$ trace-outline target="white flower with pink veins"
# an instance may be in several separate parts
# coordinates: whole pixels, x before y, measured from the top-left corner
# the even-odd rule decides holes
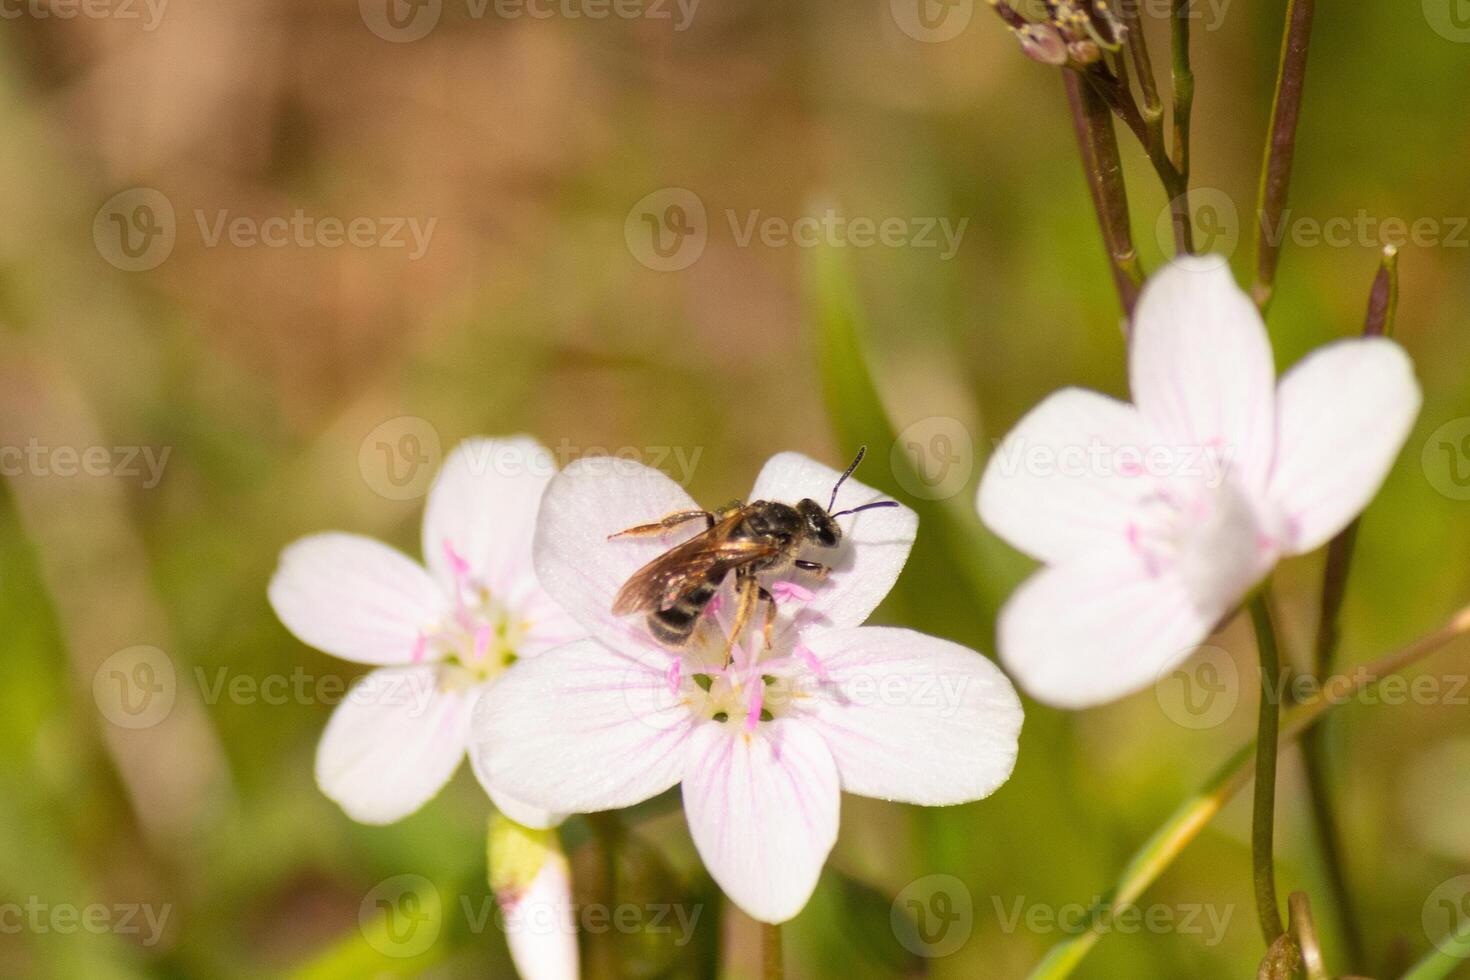
[[[360,823],[387,824],[411,814],[438,793],[464,759],[473,707],[510,665],[586,635],[537,583],[531,559],[532,539],[541,496],[555,469],[549,452],[532,439],[466,440],[450,454],[430,491],[423,521],[422,538],[427,569],[393,548],[361,535],[331,532],[299,539],[284,550],[267,594],[279,618],[302,642],[342,659],[376,666],[334,711],[318,748],[316,775],[322,791]],[[485,789],[503,813],[528,826],[546,826],[555,821],[549,813],[521,804],[486,781]]]
[[[837,518],[844,532],[836,550],[814,549],[803,556],[832,566],[823,579],[785,571],[786,582],[762,581],[779,603],[770,649],[765,647],[759,620],[741,638],[728,665],[723,653],[735,606],[729,580],[685,648],[675,652],[650,637],[643,616],[616,617],[611,610],[620,587],[647,562],[704,527],[686,525],[665,536],[607,540],[611,534],[698,507],[682,488],[661,473],[626,460],[578,460],[554,478],[545,495],[535,545],[537,573],[546,589],[592,636],[522,664],[491,690],[476,711],[470,754],[490,781],[531,805],[561,812],[595,812],[631,806],[679,785],[694,842],[710,873],[734,902],[756,919],[777,924],[796,915],[806,903],[837,837],[840,792],[925,805],[957,804],[984,798],[1006,781],[1015,763],[1023,710],[1012,686],[989,660],[968,648],[909,630],[861,625],[892,587],[911,550],[918,519],[904,506],[874,509]],[[794,504],[805,497],[826,501],[840,473],[798,454],[784,453],[768,461],[749,498]],[[882,499],[875,490],[848,479],[832,508],[838,512]]]
[[[1134,313],[1129,362],[1132,405],[1080,388],[1056,392],[1024,417],[996,450],[982,479],[977,502],[982,521],[1011,544],[1046,565],[1014,593],[999,617],[998,640],[1003,663],[1025,690],[1048,705],[1078,708],[1104,703],[1144,688],[1181,663],[1285,556],[1304,554],[1325,544],[1363,510],[1377,492],[1411,430],[1422,400],[1410,360],[1400,346],[1385,338],[1343,339],[1311,353],[1276,382],[1272,351],[1264,323],[1252,301],[1237,287],[1223,258],[1177,260],[1148,281]]]

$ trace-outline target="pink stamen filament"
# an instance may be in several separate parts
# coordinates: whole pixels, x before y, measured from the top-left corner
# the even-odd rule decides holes
[[[754,685],[753,692],[751,696],[744,729],[748,732],[753,732],[759,722],[763,707],[764,693],[764,682],[759,682]]]
[[[815,597],[815,593],[801,585],[797,583],[788,581],[778,581],[771,584],[770,591],[774,599],[781,602],[792,600],[804,603],[812,601]]]

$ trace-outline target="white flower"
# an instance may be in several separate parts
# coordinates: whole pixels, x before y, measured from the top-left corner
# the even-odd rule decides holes
[[[535,806],[566,812],[592,812],[631,806],[680,784],[691,834],[707,868],[731,899],[753,917],[772,923],[792,918],[806,904],[837,835],[840,791],[925,805],[958,804],[987,796],[1007,779],[1015,762],[1022,712],[1015,690],[992,663],[969,649],[908,630],[860,626],[891,588],[908,556],[918,520],[906,507],[875,509],[839,519],[845,533],[839,550],[813,549],[805,556],[834,566],[820,583],[792,571],[795,582],[772,590],[783,596],[771,650],[764,649],[758,621],[725,666],[722,649],[734,608],[729,581],[710,622],[678,653],[652,641],[641,617],[615,618],[610,610],[619,587],[643,564],[704,526],[696,522],[662,538],[607,540],[612,533],[697,506],[677,484],[655,470],[624,461],[584,458],[556,476],[547,491],[536,537],[536,568],[546,589],[594,635],[520,666],[487,695],[476,713],[471,753],[492,782]],[[807,496],[825,503],[839,472],[796,454],[777,455],[764,467],[749,498],[793,503]],[[875,491],[849,479],[836,501],[838,510],[881,499]]]
[[[1421,400],[1411,362],[1399,345],[1382,338],[1339,340],[1307,356],[1276,384],[1270,341],[1258,312],[1217,257],[1178,260],[1149,281],[1136,308],[1130,354],[1132,405],[1076,388],[1051,395],[1016,425],[988,464],[977,498],[981,520],[1015,547],[1047,564],[1009,599],[997,628],[1003,663],[1029,693],[1054,706],[1081,707],[1107,702],[1147,686],[1182,661],[1282,558],[1315,550],[1348,524],[1373,498],[1412,428]]]
[[[268,589],[277,616],[304,643],[343,659],[376,666],[334,711],[318,747],[316,777],[321,790],[355,820],[371,824],[391,823],[416,811],[444,786],[465,756],[471,715],[477,701],[514,661],[533,659],[547,650],[586,635],[537,584],[531,558],[535,521],[543,492],[555,469],[550,453],[530,438],[464,441],[447,459],[430,492],[423,520],[422,541],[427,568],[376,540],[350,534],[325,532],[288,545]],[[481,782],[501,812],[530,827],[555,823],[554,815],[519,802],[482,778]]]

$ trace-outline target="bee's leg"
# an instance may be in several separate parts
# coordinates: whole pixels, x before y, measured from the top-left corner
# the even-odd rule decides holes
[[[831,572],[831,567],[822,563],[813,561],[799,559],[794,562],[794,566],[799,569],[812,573],[819,579],[824,579]]]
[[[697,519],[704,519],[707,527],[713,527],[716,522],[716,516],[708,511],[698,509],[672,513],[655,523],[633,527],[609,536],[609,540],[630,536],[644,536],[661,534],[673,528]]]
[[[777,613],[777,605],[774,596],[766,588],[760,587],[758,593],[759,600],[764,603],[766,608],[763,630],[765,648],[769,650],[772,645],[773,630]]]
[[[748,624],[762,590],[754,573],[743,570],[737,573],[737,606],[735,620],[730,634],[727,638],[724,661],[727,666],[732,660],[733,648]]]

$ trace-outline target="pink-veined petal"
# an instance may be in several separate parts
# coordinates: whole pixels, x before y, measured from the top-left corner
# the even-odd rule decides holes
[[[612,535],[632,527],[655,523],[672,512],[698,509],[698,505],[678,484],[659,471],[630,460],[607,457],[588,457],[573,462],[553,478],[544,495],[534,546],[536,572],[543,588],[588,630],[606,639],[646,634],[641,617],[616,618],[610,611],[619,588],[643,565],[707,526],[703,520],[693,520],[665,534],[608,539]]]
[[[267,592],[277,616],[298,639],[315,648],[347,660],[378,665],[410,663],[419,634],[436,623],[446,610],[448,599],[425,569],[398,551],[370,538],[342,533],[324,533],[301,539],[285,548]]]
[[[693,737],[683,787],[683,800],[692,836],[704,864],[726,895],[750,916],[762,922],[779,923],[795,917],[807,903],[837,837],[840,793],[837,769],[827,745],[815,729],[793,720],[780,719],[762,724],[749,736],[737,722],[700,724]]]
[[[511,956],[521,980],[577,980],[579,973],[577,930],[571,886],[570,868],[567,860],[558,849],[549,853],[541,870],[528,888],[504,909],[505,929]]]
[[[516,663],[498,679],[476,709],[469,749],[482,782],[526,805],[560,813],[594,812],[634,805],[672,787],[682,776],[691,721],[688,709],[671,689],[666,676],[668,656],[651,653],[645,658],[614,650],[597,641],[583,640]]]
[[[1072,388],[1054,393],[1026,415],[1005,438],[988,462],[978,493],[979,514],[986,525],[1016,548],[1039,560],[1054,562],[1105,543],[1115,544],[1123,539],[1129,522],[1135,519],[1139,500],[1154,486],[1146,468],[1150,449],[1146,424],[1133,406],[1087,390]]]
[[[928,806],[963,804],[988,796],[1009,778],[1016,760],[1023,717],[1021,702],[1010,682],[990,660],[963,646],[902,628],[860,627],[812,634],[807,643],[828,677],[817,689],[810,720],[822,734],[837,764],[843,790],[854,794]]]
[[[1164,669],[1185,660],[1209,633],[1227,607],[1205,610],[1197,607],[1183,581],[1168,571],[1149,576],[1134,555],[1121,551],[1099,553],[1040,570],[1014,592],[1000,614],[997,632],[1003,662],[1008,672],[1024,690],[1043,703],[1059,708],[1084,708],[1115,700],[1153,684]]]
[[[482,787],[500,812],[513,821],[525,827],[536,829],[546,829],[557,826],[565,819],[565,815],[529,805],[501,791],[486,781],[475,754],[471,753],[472,768]]]
[[[473,438],[459,443],[445,461],[429,493],[423,517],[422,542],[426,564],[447,592],[457,584],[446,542],[467,565],[469,574],[498,594],[509,589],[519,580],[532,578],[532,542],[542,493],[556,470],[551,452],[528,436],[502,438]]]
[[[333,712],[319,744],[315,765],[318,787],[353,819],[366,824],[388,824],[410,815],[437,794],[464,758],[471,713],[479,691],[475,688],[441,689],[439,665],[379,668],[362,678]]]
[[[1158,431],[1158,438],[1181,451],[1208,449],[1229,454],[1233,475],[1250,493],[1263,490],[1272,458],[1275,436],[1273,355],[1263,321],[1251,300],[1236,284],[1225,260],[1217,256],[1177,259],[1150,279],[1142,292],[1134,315],[1129,366],[1133,402]]]
[[[1293,554],[1310,551],[1327,542],[1365,508],[1381,486],[1415,423],[1422,397],[1409,357],[1395,342],[1381,338],[1342,340],[1313,352],[1283,376],[1277,397],[1278,449],[1268,492],[1288,528],[1284,549]]]
[[[836,552],[816,547],[808,548],[806,557],[832,567],[831,573],[821,582],[799,572],[784,572],[816,594],[804,608],[818,615],[821,626],[844,627],[861,625],[890,591],[908,558],[917,531],[918,515],[903,505],[875,509],[837,518],[844,534]],[[794,505],[803,498],[811,498],[826,507],[841,472],[796,452],[783,452],[769,459],[758,476],[749,499],[775,501]],[[843,484],[833,508],[834,512],[890,498],[852,476]]]

